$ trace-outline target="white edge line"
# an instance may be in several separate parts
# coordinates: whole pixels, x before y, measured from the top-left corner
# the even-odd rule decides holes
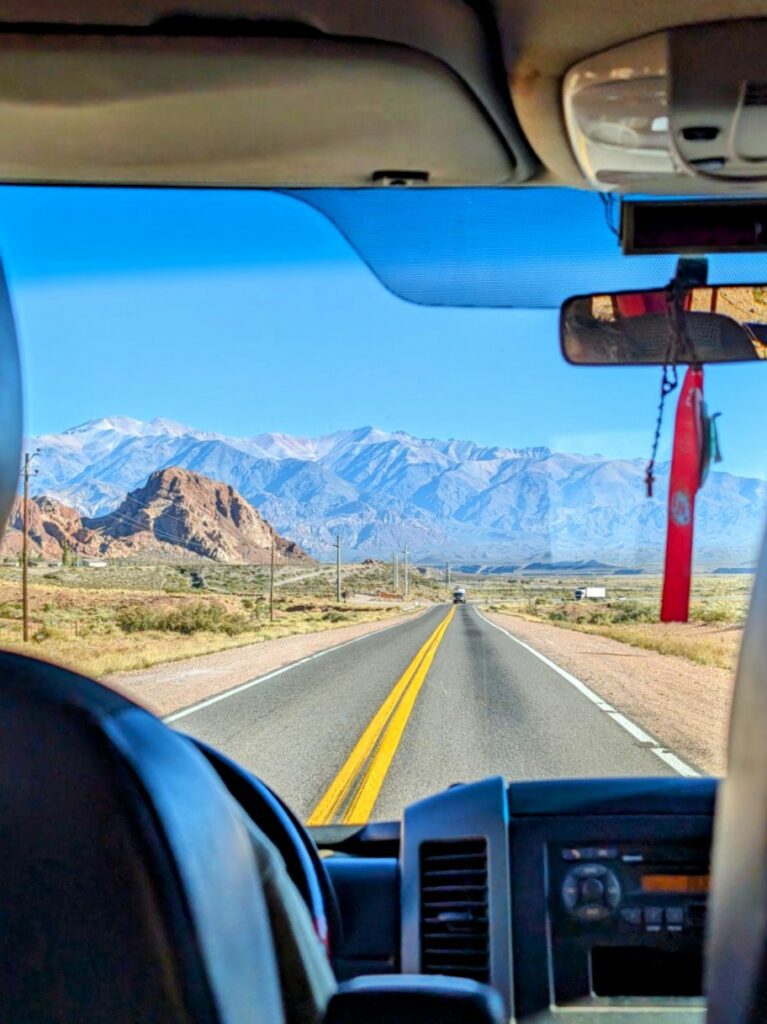
[[[671,767],[679,774],[686,777],[699,777],[699,773],[675,754],[662,747],[659,742],[624,715],[616,710],[580,680],[531,646],[485,616],[474,606],[475,613],[487,624],[501,632],[515,643],[522,647],[558,674],[577,689],[601,710],[606,712],[612,720],[639,741],[648,744],[650,751]]]
[[[421,617],[417,615],[407,619],[403,622],[397,622],[329,647],[286,665],[267,674],[250,680],[163,717],[165,723],[171,723],[239,693],[323,656],[329,654],[356,643],[404,625]],[[425,614],[431,609],[427,608],[420,614]]]

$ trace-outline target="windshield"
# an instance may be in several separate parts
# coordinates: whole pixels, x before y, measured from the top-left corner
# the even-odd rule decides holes
[[[27,526],[24,530],[24,479],[0,551],[0,644],[68,664],[103,680],[253,770],[313,826],[399,818],[405,805],[453,784],[499,774],[509,779],[724,774],[726,729],[734,671],[767,505],[763,368],[758,363],[708,366],[698,388],[709,413],[721,413],[709,471],[694,501],[694,564],[689,622],[659,622],[674,421],[682,374],[658,421],[661,367],[571,367],[559,352],[559,304],[571,294],[664,286],[675,270],[673,257],[622,257],[599,197],[563,190],[270,193],[13,187],[0,189],[0,249],[17,317],[26,382]],[[767,257],[727,257],[710,260],[710,283],[756,283],[754,302],[763,302]],[[30,564],[26,622],[22,594],[25,531]],[[646,469],[659,426],[651,497]]]

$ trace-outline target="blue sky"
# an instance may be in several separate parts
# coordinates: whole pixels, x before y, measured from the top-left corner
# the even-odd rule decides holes
[[[162,416],[226,434],[246,435],[269,431],[314,435],[369,424],[429,436],[470,438],[483,444],[538,445],[617,456],[646,457],[654,424],[659,378],[657,370],[571,368],[560,359],[556,310],[443,308],[403,302],[379,283],[344,238],[320,213],[295,198],[267,193],[16,188],[0,188],[0,246],[16,308],[26,380],[27,432],[55,432],[92,418],[120,414],[145,419]],[[445,282],[460,290],[459,279],[492,280],[491,301],[549,302],[586,287],[625,286],[627,272],[643,284],[664,284],[670,260],[631,262],[618,255],[597,198],[583,193],[517,193],[494,213],[478,209],[476,192],[464,211],[460,233],[444,211],[433,210],[436,242],[414,224],[406,199],[389,208],[381,193],[343,205],[344,196],[330,196],[337,209],[367,230],[366,244],[380,248],[382,230],[408,243],[401,256],[420,296]],[[720,411],[725,470],[767,477],[765,445],[767,368],[751,365],[707,369],[707,397],[711,409]],[[767,261],[735,266],[739,279],[767,279]],[[720,261],[720,280],[734,279],[732,262]],[[403,280],[402,265],[389,267],[395,281]],[[548,238],[553,225],[562,230],[560,238]],[[466,257],[470,242],[482,256]],[[437,265],[448,244],[450,261]],[[484,226],[477,233],[467,211]]]

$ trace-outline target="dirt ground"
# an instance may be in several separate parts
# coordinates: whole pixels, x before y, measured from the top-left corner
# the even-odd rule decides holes
[[[412,613],[376,621],[356,624],[315,633],[297,634],[215,653],[157,665],[141,670],[113,674],[105,677],[102,681],[159,715],[163,716],[326,649],[386,628],[410,618]]]
[[[574,675],[616,708],[624,713],[692,766],[705,774],[720,776],[726,773],[726,740],[734,676],[728,669],[696,664],[682,657],[654,652],[600,636],[488,611],[488,617]]]

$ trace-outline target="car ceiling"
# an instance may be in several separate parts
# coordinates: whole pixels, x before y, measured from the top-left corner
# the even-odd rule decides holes
[[[560,83],[572,63],[610,46],[675,25],[767,15],[767,0],[646,0],[630,3],[613,0],[504,0],[472,5],[458,0],[133,0],[4,0],[0,20],[0,181],[287,186],[373,185],[376,173],[427,169],[433,185],[587,185],[573,160],[562,116]],[[166,20],[166,31],[150,38],[135,33]],[[124,40],[106,44],[97,27]],[[178,32],[179,19],[195,19]]]

